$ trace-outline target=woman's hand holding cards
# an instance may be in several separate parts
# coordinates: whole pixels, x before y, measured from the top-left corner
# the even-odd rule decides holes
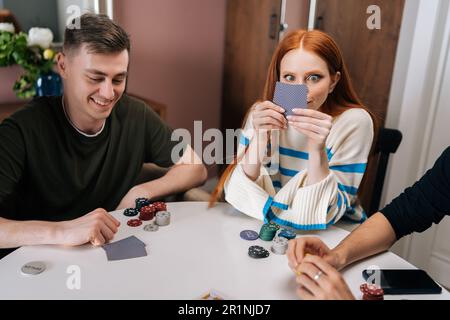
[[[294,115],[287,117],[290,126],[294,128],[299,132],[305,134],[308,138],[308,147],[309,151],[323,151],[325,148],[325,143],[328,136],[331,130],[332,126],[332,117],[322,112],[310,109],[302,109],[298,108],[293,110]]]
[[[261,129],[270,130],[278,129],[282,130],[287,128],[287,121],[283,114],[285,111],[284,109],[276,105],[270,101],[265,101],[255,105],[252,115],[253,117],[253,127],[257,130]]]

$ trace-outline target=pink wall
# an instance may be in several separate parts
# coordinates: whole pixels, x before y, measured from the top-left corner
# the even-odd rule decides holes
[[[8,67],[6,68],[0,67],[0,104],[4,104],[7,103],[20,101],[15,95],[12,89],[14,84],[16,80],[22,73],[22,69],[17,66],[12,67]]]
[[[191,0],[187,1],[173,0],[134,0],[120,1],[116,0],[114,4],[115,19],[130,34],[132,43],[130,73],[128,87],[128,92],[162,102],[168,106],[167,122],[174,128],[184,127],[193,132],[193,120],[203,120],[203,128],[219,128],[225,31],[226,0]]]

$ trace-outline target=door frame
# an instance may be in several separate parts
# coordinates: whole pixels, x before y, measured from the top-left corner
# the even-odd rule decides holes
[[[389,166],[382,203],[386,204],[401,193],[406,187],[410,186],[424,174],[428,168],[429,162],[429,148],[438,109],[439,100],[447,55],[450,48],[450,3],[446,0],[408,0],[405,4],[404,18],[401,31],[392,87],[389,101],[386,126],[399,129],[403,134],[403,140],[397,153],[392,156]],[[413,234],[402,239],[394,246],[392,250],[412,263],[424,269],[428,264],[437,228],[434,226],[422,234]]]

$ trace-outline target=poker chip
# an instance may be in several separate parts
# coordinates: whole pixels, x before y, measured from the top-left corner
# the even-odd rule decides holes
[[[141,225],[142,225],[142,221],[138,219],[130,219],[129,221],[128,219],[127,225],[131,227],[137,227]]]
[[[140,208],[147,206],[151,204],[151,201],[149,199],[143,198],[137,198],[135,201],[135,208],[139,211],[142,209]]]
[[[158,225],[152,223],[150,224],[145,225],[143,229],[148,232],[153,232],[158,231],[159,227]]]
[[[162,202],[155,202],[151,205],[153,205],[156,211],[156,212],[163,211],[167,211],[167,207],[166,203]]]
[[[384,290],[380,287],[378,285],[365,283],[360,286],[360,290],[363,294],[363,300],[384,300]]]
[[[148,221],[153,219],[155,215],[156,211],[156,210],[152,204],[145,206],[140,209],[140,213],[139,218],[140,219],[144,221]]]
[[[38,261],[32,261],[34,262],[29,262],[25,264],[21,267],[21,271],[22,275],[30,276],[34,276],[39,274],[45,271],[46,267],[46,265],[44,262]]]
[[[272,241],[276,234],[276,233],[280,227],[274,223],[270,222],[272,223],[267,223],[262,226],[259,234],[259,238],[262,240],[267,241]]]
[[[282,237],[288,239],[288,240],[295,239],[296,237],[296,233],[294,231],[284,228],[282,229],[280,229],[278,233],[278,237]]]
[[[166,226],[170,224],[170,219],[171,215],[170,212],[166,211],[161,211],[156,213],[156,224],[159,226]]]
[[[248,250],[248,255],[253,258],[258,259],[266,258],[271,254],[267,250],[260,246],[250,246]]]
[[[139,213],[139,211],[137,209],[133,208],[128,208],[127,210],[126,208],[123,214],[128,217],[132,217],[138,215]]]
[[[272,242],[272,245],[271,250],[274,254],[283,255],[286,253],[288,246],[288,239],[283,237],[275,237]]]
[[[256,232],[252,230],[244,230],[240,232],[240,237],[245,240],[251,241],[255,240],[259,238],[259,234]]]

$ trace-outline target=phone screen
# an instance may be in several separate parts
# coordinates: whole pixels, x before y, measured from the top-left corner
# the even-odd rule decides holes
[[[386,294],[441,294],[442,289],[425,271],[418,269],[405,270],[391,269],[383,269],[379,270],[363,270],[363,278],[370,283],[380,284]],[[380,281],[380,283],[376,282]]]

